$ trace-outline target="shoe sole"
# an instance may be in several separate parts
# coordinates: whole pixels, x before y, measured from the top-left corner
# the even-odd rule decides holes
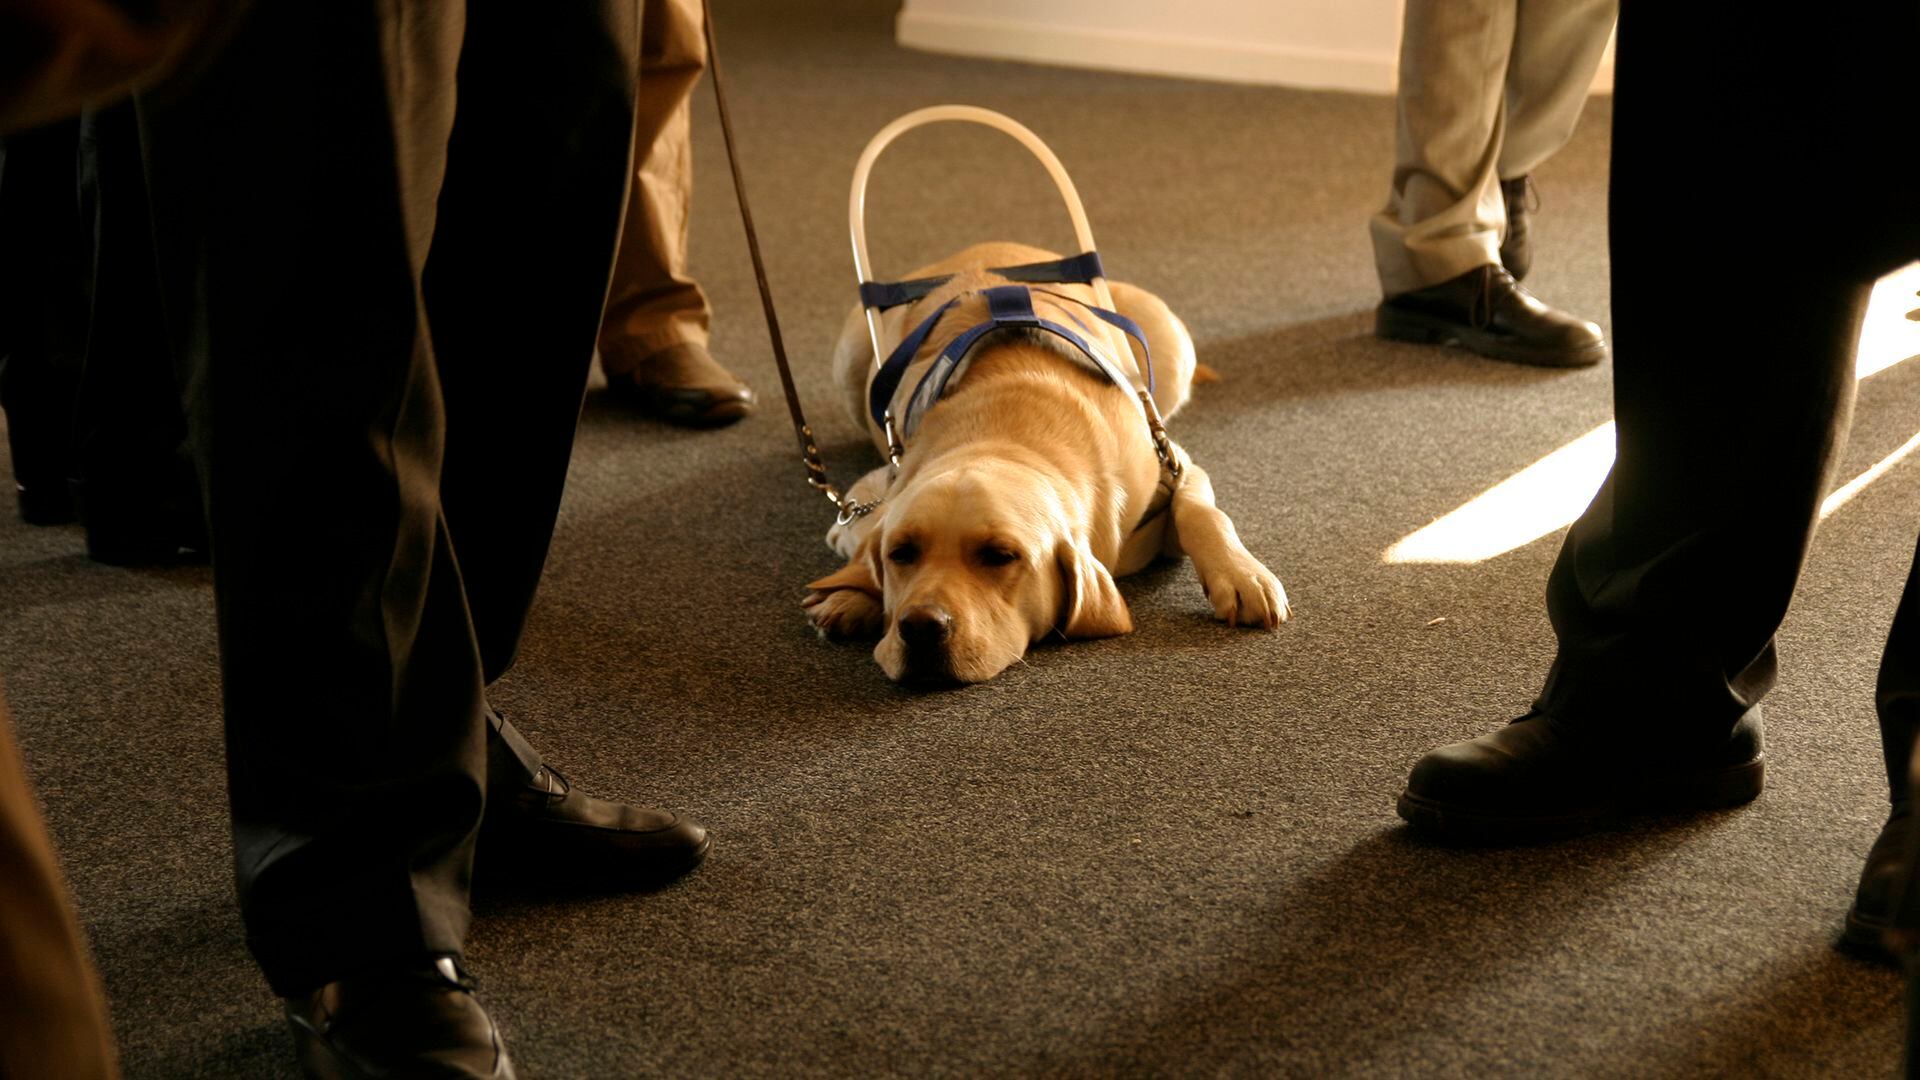
[[[1489,358],[1532,366],[1556,368],[1580,368],[1593,366],[1607,359],[1608,349],[1604,341],[1581,349],[1551,349],[1528,347],[1497,335],[1436,317],[1401,311],[1382,305],[1376,312],[1376,337],[1386,340],[1423,344],[1454,345]]]
[[[1494,845],[1560,838],[1585,831],[1608,820],[1631,814],[1721,809],[1749,803],[1764,790],[1764,755],[1728,769],[1668,778],[1611,802],[1556,815],[1532,816],[1499,815],[1463,808],[1403,790],[1396,805],[1399,816],[1418,832],[1437,839],[1461,844]]]
[[[303,1076],[311,1080],[382,1080],[396,1075],[389,1072],[374,1073],[366,1071],[338,1052],[327,1038],[305,1021],[297,1018],[289,1018],[295,1044],[295,1055],[300,1064]],[[495,1043],[499,1056],[493,1076],[488,1080],[517,1080],[517,1074],[505,1048],[499,1045],[496,1028]]]
[[[657,418],[680,426],[692,428],[717,428],[735,423],[751,415],[754,410],[754,403],[741,401],[726,401],[698,410],[682,410],[666,409],[657,411]]]

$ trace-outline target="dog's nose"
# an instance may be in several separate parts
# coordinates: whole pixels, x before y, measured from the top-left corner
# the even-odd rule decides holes
[[[907,609],[901,615],[898,622],[900,637],[909,648],[915,650],[935,647],[945,642],[951,636],[953,619],[949,612],[937,606],[921,605]]]

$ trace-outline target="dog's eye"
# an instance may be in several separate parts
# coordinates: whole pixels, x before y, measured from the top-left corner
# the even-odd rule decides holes
[[[910,542],[897,545],[888,552],[888,559],[892,562],[899,565],[909,565],[916,561],[920,554],[919,547]]]
[[[1004,547],[990,546],[981,549],[979,556],[980,561],[987,567],[998,567],[1005,566],[1020,560],[1020,553]]]

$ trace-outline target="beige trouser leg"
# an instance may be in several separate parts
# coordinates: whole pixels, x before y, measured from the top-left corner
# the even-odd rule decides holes
[[[0,1023],[0,1077],[62,1077],[77,1080],[105,1080],[119,1075],[105,1001],[17,751],[4,705],[0,700],[0,883]]]
[[[1396,158],[1390,203],[1369,221],[1383,294],[1391,296],[1444,282],[1479,266],[1495,264],[1506,214],[1497,182],[1528,174],[1566,143],[1575,125],[1617,14],[1617,0],[1407,0],[1400,54]]]
[[[706,64],[701,0],[644,0],[640,86],[636,111],[635,174],[599,338],[602,365],[610,377],[632,372],[646,357],[676,344],[707,345],[711,310],[702,289],[686,273],[688,221],[692,191],[692,157],[690,137],[690,96]]]

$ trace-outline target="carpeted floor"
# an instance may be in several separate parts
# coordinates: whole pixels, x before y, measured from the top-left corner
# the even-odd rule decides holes
[[[546,581],[519,665],[494,696],[583,787],[691,810],[714,829],[713,859],[690,879],[653,894],[550,903],[482,898],[470,948],[483,991],[527,1077],[875,1075],[1280,1075],[1875,1076],[1896,1072],[1902,1017],[1898,979],[1830,948],[1885,798],[1870,698],[1876,659],[1920,520],[1920,467],[1897,467],[1825,524],[1780,642],[1785,674],[1770,703],[1771,786],[1751,807],[1520,850],[1448,851],[1409,838],[1392,811],[1408,765],[1430,746],[1484,732],[1525,707],[1551,653],[1541,598],[1553,537],[1476,566],[1383,565],[1389,544],[1608,418],[1609,371],[1539,372],[1371,338],[1376,291],[1364,223],[1386,194],[1394,106],[1388,98],[1195,83],[942,58],[895,49],[886,0],[716,0],[742,149],[784,322],[832,468],[849,479],[874,462],[827,385],[826,350],[853,295],[844,217],[851,164],[871,132],[907,108],[956,100],[1009,111],[1047,138],[1078,180],[1111,272],[1165,295],[1226,381],[1203,389],[1174,432],[1209,469],[1244,538],[1288,584],[1298,617],[1272,635],[1215,626],[1187,564],[1160,566],[1123,583],[1139,629],[1124,639],[1046,648],[985,686],[917,695],[887,684],[863,648],[818,642],[798,611],[803,583],[831,569],[824,502],[801,486],[786,420],[771,409],[730,431],[686,434],[589,399]],[[0,525],[0,677],[105,978],[130,1077],[269,1077],[291,1070],[276,1007],[246,955],[231,893],[209,577],[204,570],[129,571],[89,564],[75,529],[27,529],[6,505]],[[882,273],[990,236],[1067,246],[1071,235],[1041,173],[1001,136],[953,128],[909,135],[880,163],[870,203]],[[1596,99],[1572,144],[1541,171],[1535,292],[1604,323],[1607,100]],[[715,349],[777,405],[777,388],[706,92],[697,109],[696,269],[716,303]],[[1866,381],[1842,476],[1856,474],[1913,434],[1920,370],[1914,363]]]

